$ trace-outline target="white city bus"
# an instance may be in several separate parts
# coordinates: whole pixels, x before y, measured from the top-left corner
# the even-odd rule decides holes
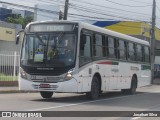
[[[151,81],[150,49],[149,43],[143,40],[98,27],[85,23],[81,22],[63,21],[47,21],[43,22],[35,22],[31,23],[27,26],[23,32],[24,34],[19,37],[23,41],[22,45],[20,63],[20,67],[19,86],[20,90],[39,91],[43,98],[51,98],[54,92],[84,93],[86,93],[86,96],[92,99],[97,99],[100,93],[108,91],[120,90],[124,93],[130,94],[134,94],[136,92],[136,88],[144,86],[149,85]]]

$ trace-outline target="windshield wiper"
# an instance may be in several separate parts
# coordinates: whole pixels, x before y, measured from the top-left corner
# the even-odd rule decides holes
[[[42,44],[43,46],[47,46],[46,45],[38,34],[39,33],[35,33],[35,34],[38,39]]]

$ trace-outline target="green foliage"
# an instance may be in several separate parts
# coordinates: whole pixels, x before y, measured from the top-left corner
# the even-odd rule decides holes
[[[13,75],[7,75],[3,73],[0,73],[0,81],[17,81],[18,80],[18,76],[14,76],[16,77],[14,79]]]
[[[17,24],[21,24],[23,29],[25,28],[27,24],[33,21],[33,17],[31,16],[23,18],[21,15],[13,14],[15,15],[12,15],[6,19],[7,22]]]

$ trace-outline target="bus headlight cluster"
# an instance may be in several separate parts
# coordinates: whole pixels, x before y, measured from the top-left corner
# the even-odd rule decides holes
[[[27,75],[25,71],[21,68],[20,70],[20,74],[22,78],[27,79]]]
[[[73,77],[74,68],[70,70],[69,70],[66,75],[65,78],[65,80],[71,80]]]

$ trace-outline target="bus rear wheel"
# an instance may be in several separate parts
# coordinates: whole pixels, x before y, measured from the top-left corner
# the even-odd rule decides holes
[[[99,81],[97,77],[93,77],[91,87],[91,91],[86,93],[87,98],[90,98],[88,99],[94,100],[98,98],[100,91],[99,92],[100,86]]]
[[[44,98],[51,98],[53,94],[53,92],[44,91],[40,91],[40,95]]]
[[[132,77],[131,85],[130,89],[123,89],[121,90],[123,94],[127,94],[132,95],[136,93],[137,84],[137,80],[135,76]]]

